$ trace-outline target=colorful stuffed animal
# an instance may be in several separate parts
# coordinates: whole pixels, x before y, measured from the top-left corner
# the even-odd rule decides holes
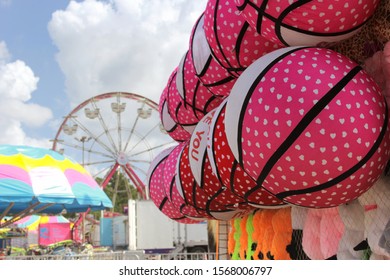
[[[360,197],[359,201],[365,209],[365,237],[367,238],[368,244],[372,253],[369,259],[390,259],[390,254],[384,247],[380,245],[380,240],[386,229],[386,226],[390,217],[390,177],[386,176],[382,176],[374,185],[371,189]]]
[[[235,244],[233,253],[231,257],[232,260],[239,260],[240,258],[240,254],[239,256],[240,250],[240,240],[241,234],[242,234],[240,225],[242,218],[238,218],[234,219],[234,234],[233,236],[234,240],[234,244]]]
[[[318,260],[331,259],[335,259],[341,237],[344,231],[344,225],[339,215],[337,206],[332,208],[318,209],[310,209],[308,212],[303,231],[303,236],[302,245],[305,252],[310,259]]]

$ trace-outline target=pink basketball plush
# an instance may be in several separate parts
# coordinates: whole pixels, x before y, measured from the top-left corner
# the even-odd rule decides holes
[[[287,204],[285,203],[263,188],[259,188],[245,199],[246,194],[256,187],[256,181],[251,178],[242,168],[235,158],[229,146],[225,132],[225,112],[227,99],[216,109],[212,118],[209,130],[207,142],[207,153],[210,165],[215,175],[227,189],[225,192],[240,198],[235,198],[236,203],[243,203],[243,201],[253,206],[261,208],[279,208]]]
[[[188,143],[184,142],[179,144],[171,150],[165,161],[164,171],[163,178],[163,184],[166,194],[168,198],[177,209],[184,215],[193,219],[200,219],[204,221],[205,217],[199,214],[194,207],[186,203],[185,202],[182,195],[179,192],[176,185],[176,181],[177,163],[178,157],[184,147]]]
[[[189,51],[188,50],[182,58],[178,67],[176,81],[178,91],[180,95],[185,102],[186,106],[193,109],[198,119],[200,119],[206,114],[210,111],[215,108],[220,104],[224,97],[214,95],[203,85],[199,79],[196,74],[195,68]]]
[[[189,218],[185,216],[169,201],[167,196],[163,187],[163,181],[165,161],[166,161],[168,155],[172,150],[172,148],[168,148],[159,154],[152,162],[147,175],[147,184],[150,198],[159,210],[165,215],[171,219],[181,223],[185,223],[187,224],[194,223],[198,223],[199,221]]]
[[[302,206],[316,208],[336,206],[355,199],[370,188],[384,170],[389,154],[388,110],[384,99],[377,84],[360,66],[346,57],[328,49],[301,47],[291,47],[271,52],[253,63],[239,78],[234,86],[227,102],[225,116],[225,129],[229,145],[235,157],[247,173],[257,182],[257,186],[244,196],[248,197],[261,186],[285,202]]]
[[[239,217],[243,217],[251,212],[248,210],[240,210],[242,209],[234,210],[230,209],[223,205],[215,201],[213,197],[211,197],[205,193],[204,189],[199,186],[196,182],[193,175],[190,167],[189,158],[189,144],[185,145],[178,159],[177,171],[176,184],[179,190],[187,204],[192,205],[202,216],[206,216],[210,219],[223,220],[228,220]]]
[[[220,65],[216,59],[212,55],[211,50],[208,44],[203,27],[204,23],[204,13],[195,24],[191,34],[189,48],[189,53],[193,62],[196,75],[204,86],[213,94],[219,96],[228,96],[234,84],[237,77],[230,73],[227,69]]]
[[[160,97],[159,104],[159,110],[160,118],[162,125],[165,130],[169,135],[171,138],[179,142],[187,140],[191,135],[189,131],[185,129],[173,119],[169,112],[168,107],[168,99],[167,101],[168,95],[169,83],[168,84],[164,89]],[[170,78],[169,82],[170,81],[171,81],[171,76]]]
[[[326,43],[337,42],[348,38],[356,34],[373,14],[380,0],[363,0],[333,1],[313,0],[309,1],[295,0],[280,0],[276,1],[256,0],[234,0],[240,13],[257,32],[266,38],[274,42],[288,46],[316,46],[322,43]]]
[[[172,119],[185,130],[191,134],[195,126],[203,116],[204,114],[198,112],[192,107],[187,105],[181,96],[178,90],[176,81],[177,79],[177,74],[178,68],[175,68],[171,75],[167,85],[167,96],[166,98],[167,102],[168,112]]]
[[[242,71],[257,59],[265,54],[281,47],[283,45],[272,42],[259,34],[241,15],[233,1],[209,0],[204,13],[204,28],[205,34],[213,55],[220,64],[232,73],[239,76]]]
[[[189,149],[189,160],[191,171],[197,184],[201,187],[208,196],[212,197],[217,202],[231,209],[247,209],[251,208],[242,197],[235,195],[228,186],[223,185],[221,180],[216,175],[210,163],[207,151],[208,137],[213,117],[216,110],[215,108],[203,117],[195,128],[190,140]]]

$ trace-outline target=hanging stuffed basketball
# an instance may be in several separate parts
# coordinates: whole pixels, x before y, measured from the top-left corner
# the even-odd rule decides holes
[[[212,55],[211,50],[208,44],[203,27],[204,25],[204,17],[203,13],[196,23],[193,29],[190,40],[189,49],[189,53],[193,62],[196,75],[204,86],[212,93],[217,96],[228,96],[234,84],[237,77],[230,73],[227,69],[220,65],[216,59]]]
[[[187,140],[191,135],[188,128],[184,129],[182,125],[178,123],[174,119],[169,112],[168,103],[168,95],[169,89],[171,85],[173,76],[171,75],[166,86],[163,91],[160,97],[159,104],[159,109],[160,119],[163,127],[170,137],[175,140],[179,142]]]
[[[182,58],[178,67],[176,81],[178,91],[181,97],[185,102],[185,106],[193,109],[197,118],[200,120],[203,116],[216,107],[220,104],[223,99],[222,97],[214,95],[203,85],[199,79],[196,74],[195,67],[189,51],[188,50]]]
[[[228,99],[225,116],[225,129],[229,145],[235,157],[244,169],[257,183],[256,187],[245,194],[247,198],[261,186],[285,202],[302,206],[318,208],[338,206],[356,198],[369,189],[382,173],[389,158],[389,139],[387,106],[378,86],[370,76],[357,64],[344,56],[328,49],[301,47],[291,47],[271,52],[253,63],[238,79]]]
[[[199,121],[204,114],[197,111],[192,107],[187,105],[185,101],[181,96],[178,90],[177,83],[177,75],[179,70],[177,66],[172,73],[169,80],[167,92],[167,100],[168,112],[174,121],[191,134],[195,126]]]
[[[309,0],[281,0],[277,1],[255,0],[234,0],[241,15],[257,32],[269,40],[287,46],[316,46],[321,43],[339,42],[352,36],[357,33],[373,14],[380,0],[359,0],[337,1]]]
[[[234,73],[238,77],[244,69],[257,59],[265,54],[281,47],[282,45],[270,41],[256,32],[256,30],[246,22],[244,17],[241,16],[233,1],[209,0],[204,13],[204,28],[205,34],[213,55],[220,65],[226,68],[229,72]]]
[[[216,109],[212,118],[208,134],[207,153],[210,165],[215,175],[229,191],[231,194],[241,198],[247,203],[253,206],[261,208],[279,208],[285,205],[285,203],[263,188],[259,188],[245,199],[245,194],[256,187],[256,181],[251,178],[242,168],[235,158],[228,144],[225,132],[225,112],[227,99]],[[236,198],[237,203],[243,203]]]
[[[229,220],[236,217],[241,217],[247,215],[249,212],[246,210],[240,210],[242,209],[234,210],[230,209],[223,205],[219,203],[212,197],[206,194],[203,188],[198,185],[195,180],[190,167],[189,158],[189,143],[185,145],[178,158],[176,184],[186,203],[193,206],[202,216],[206,216],[210,219],[223,220]]]
[[[195,128],[195,129],[190,140],[189,149],[189,160],[191,171],[197,184],[201,187],[208,196],[212,197],[217,202],[231,209],[249,209],[251,208],[242,197],[240,197],[233,193],[230,188],[222,184],[222,182],[213,171],[207,152],[208,138],[211,123],[216,110],[216,108],[203,117]]]
[[[184,215],[193,219],[198,219],[203,220],[206,218],[199,214],[194,207],[186,203],[185,202],[182,195],[179,192],[176,185],[176,175],[177,169],[176,169],[178,157],[181,151],[187,143],[188,141],[179,144],[171,150],[165,161],[164,171],[163,178],[163,185],[168,198],[171,203]]]
[[[164,166],[168,155],[172,151],[173,147],[169,147],[171,148],[166,149],[154,158],[152,162],[148,171],[147,178],[147,184],[150,198],[159,210],[165,215],[171,219],[181,223],[191,224],[192,223],[198,223],[199,221],[189,218],[185,216],[169,201],[167,196],[163,187]]]

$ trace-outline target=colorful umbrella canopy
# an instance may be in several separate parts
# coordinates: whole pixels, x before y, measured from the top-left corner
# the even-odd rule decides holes
[[[48,149],[25,146],[0,145],[0,219],[6,215],[21,217],[37,213],[45,213],[54,214],[59,213],[65,210],[68,212],[85,212],[89,208],[93,211],[112,207],[112,203],[104,192],[88,172],[79,164],[70,158]]]
[[[26,228],[29,230],[38,230],[40,224],[59,223],[71,223],[68,219],[61,215],[43,215],[45,216],[37,215],[30,215],[22,218],[14,223],[18,228]]]

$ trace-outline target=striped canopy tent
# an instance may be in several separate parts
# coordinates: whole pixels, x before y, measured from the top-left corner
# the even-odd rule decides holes
[[[58,214],[65,210],[68,212],[85,212],[89,209],[92,211],[108,208],[112,208],[112,202],[93,178],[81,165],[65,155],[60,154],[52,150],[41,148],[25,146],[0,145],[0,221],[7,215],[13,218],[0,223],[0,227],[4,227],[24,217],[38,213]]]

